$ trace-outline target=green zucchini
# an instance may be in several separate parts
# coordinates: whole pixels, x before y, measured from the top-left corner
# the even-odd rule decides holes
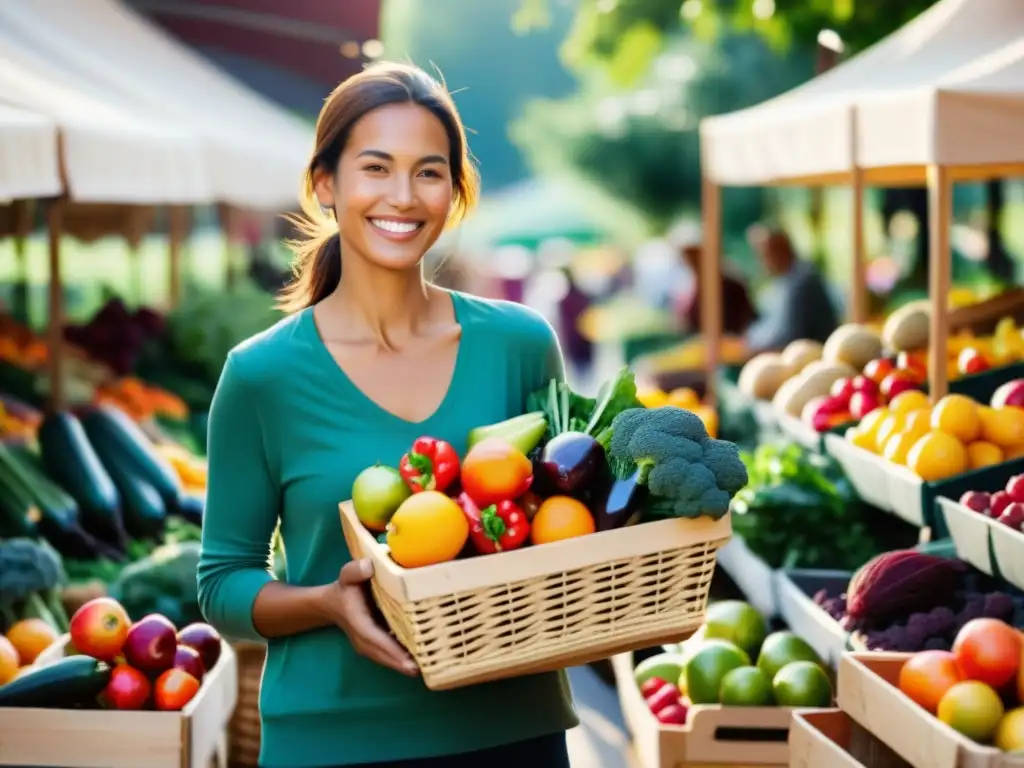
[[[121,514],[125,530],[134,539],[159,539],[164,532],[168,510],[168,506],[155,486],[137,469],[138,465],[120,443],[106,443],[101,450],[97,451],[121,498],[122,504]]]
[[[0,539],[9,538],[34,538],[39,535],[38,527],[41,517],[41,512],[32,499],[23,492],[22,487],[13,477],[9,477],[0,466]]]
[[[84,707],[98,708],[98,699],[110,681],[112,669],[109,665],[86,656],[70,656],[51,664],[37,667],[0,687],[0,707],[33,707],[66,709]]]
[[[125,463],[134,475],[156,489],[166,506],[175,507],[178,503],[183,490],[180,479],[170,463],[157,452],[143,431],[122,411],[111,405],[102,405],[91,409],[81,416],[81,422],[90,441],[104,466],[111,475],[121,494],[125,493],[118,483],[110,464],[114,462]]]
[[[116,486],[90,442],[79,420],[71,413],[63,411],[47,416],[39,428],[38,437],[44,468],[78,504],[84,527],[101,539],[123,550],[127,544],[121,513],[121,501]]]

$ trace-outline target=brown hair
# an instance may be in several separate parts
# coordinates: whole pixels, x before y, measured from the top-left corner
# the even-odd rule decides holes
[[[476,203],[479,191],[478,175],[471,160],[463,126],[456,107],[445,86],[414,65],[382,62],[374,64],[338,85],[326,100],[317,121],[315,133],[315,147],[304,176],[300,197],[302,215],[288,217],[300,232],[301,237],[288,243],[295,256],[293,264],[294,278],[279,296],[278,307],[287,312],[293,312],[316,304],[335,290],[341,278],[341,253],[338,226],[332,211],[322,211],[314,191],[314,174],[318,171],[336,172],[339,160],[354,125],[369,112],[387,105],[413,103],[429,110],[442,124],[448,136],[450,149],[450,165],[453,181],[453,203],[447,226],[457,225]]]

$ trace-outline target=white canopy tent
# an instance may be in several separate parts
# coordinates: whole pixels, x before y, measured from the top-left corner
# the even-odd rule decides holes
[[[0,26],[34,50],[131,107],[141,108],[154,119],[182,126],[200,137],[215,199],[239,207],[274,211],[295,206],[300,180],[313,145],[312,128],[239,83],[116,0],[23,0],[0,4]]]
[[[8,58],[9,49],[0,38],[0,101],[33,110],[50,118],[60,128],[62,161],[68,196],[76,202],[144,204],[205,202],[209,200],[210,190],[198,141],[185,132],[151,121],[142,120],[127,112],[112,107]]]
[[[62,186],[59,169],[57,127],[53,121],[41,114],[0,105],[0,201],[55,196],[60,193]]]
[[[877,165],[864,163],[856,154],[854,113],[860,100],[901,92],[914,87],[933,84],[948,74],[999,47],[1014,41],[1024,33],[1024,3],[1019,0],[942,0],[893,34],[828,72],[780,96],[751,108],[703,120],[700,127],[705,174],[715,183],[730,186],[773,184],[788,181],[828,182],[848,179],[854,167],[873,169]],[[891,182],[887,174],[877,174],[880,181]],[[920,183],[924,177],[921,172],[913,182]]]

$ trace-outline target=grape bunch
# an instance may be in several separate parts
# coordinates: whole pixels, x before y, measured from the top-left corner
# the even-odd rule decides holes
[[[846,630],[853,632],[870,651],[914,652],[924,650],[950,650],[953,639],[965,624],[976,618],[992,618],[1008,622],[1018,627],[1024,627],[1024,595],[1013,595],[1000,591],[977,591],[989,585],[976,580],[968,579],[961,585],[965,588],[955,594],[952,606],[938,606],[926,612],[913,613],[902,623],[896,623],[884,628],[859,626],[846,612],[846,595],[830,596],[826,590],[819,590],[813,597],[814,602]]]

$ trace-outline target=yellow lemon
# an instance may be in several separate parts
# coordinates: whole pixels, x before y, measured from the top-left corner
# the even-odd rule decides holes
[[[882,454],[885,459],[892,463],[899,465],[905,465],[909,451],[920,437],[907,432],[891,436],[886,443]]]
[[[907,466],[925,481],[935,481],[963,473],[969,468],[969,462],[967,450],[963,443],[951,434],[936,430],[916,441],[907,455]]]
[[[1002,463],[1004,459],[1003,451],[998,446],[988,442],[982,441],[975,441],[967,446],[969,465],[971,469],[978,469],[984,467]]]
[[[930,400],[926,394],[918,390],[906,390],[893,398],[888,407],[890,412],[894,414],[905,414],[930,407]]]
[[[889,438],[901,432],[906,421],[906,414],[892,414],[884,419],[880,425],[876,434],[876,441],[879,451],[883,449]]]
[[[970,398],[963,395],[951,394],[942,398],[937,402],[932,410],[931,425],[934,429],[939,430],[953,436],[963,443],[973,442],[981,436],[982,424],[978,404]]]
[[[983,440],[1004,448],[1013,448],[1024,445],[1024,409],[1012,406],[1006,406],[996,409],[981,405],[979,412],[981,423],[981,436]]]

